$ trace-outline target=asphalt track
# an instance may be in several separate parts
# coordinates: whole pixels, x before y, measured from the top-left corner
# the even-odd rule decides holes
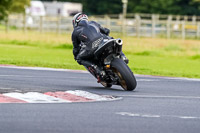
[[[50,70],[37,70],[0,67],[0,93],[17,92],[23,93],[30,92],[37,92],[77,90],[81,90],[96,94],[117,96],[123,99],[113,101],[101,102],[75,103],[57,103],[37,104],[25,103],[21,104],[17,103],[0,103],[0,133],[122,133],[186,133],[199,133],[200,129],[200,80],[196,79],[178,78],[159,77],[136,75],[138,85],[135,91],[130,92],[124,91],[119,86],[114,86],[111,88],[104,88],[99,84],[96,83],[96,81],[89,73],[76,71]]]

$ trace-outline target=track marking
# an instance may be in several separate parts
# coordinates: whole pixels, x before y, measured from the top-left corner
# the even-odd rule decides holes
[[[137,81],[142,81],[151,82],[154,81],[152,82],[156,81],[160,81],[161,80],[153,79],[137,79]]]
[[[92,99],[90,99],[83,97],[75,95],[65,92],[47,92],[43,94],[47,95],[59,98],[67,100],[73,102],[82,102],[91,101],[95,101]]]
[[[34,76],[20,75],[0,75],[0,77],[16,77],[29,78],[56,78],[54,77],[59,78],[56,76]],[[79,77],[81,76],[77,77],[79,76],[75,77],[64,77],[64,79],[87,79],[84,77]]]
[[[22,77],[29,78],[33,78],[46,77],[51,77],[49,76],[34,76],[20,75],[0,75],[0,77]]]
[[[85,97],[89,99],[92,99],[98,101],[105,101],[105,100],[114,98],[115,97],[103,95],[99,95],[84,91],[80,90],[75,90],[77,91],[66,91],[66,92],[71,94],[76,95],[83,97]]]
[[[65,100],[54,97],[52,97],[47,95],[41,94],[43,93],[33,92],[30,92],[26,93],[6,93],[2,95],[18,99],[25,101],[29,103],[60,103],[71,102],[66,100]]]
[[[127,97],[142,98],[169,98],[184,99],[200,99],[200,97],[196,96],[170,96],[156,95],[119,95],[117,96],[123,97]]]
[[[119,97],[117,97],[105,95],[100,95],[84,91],[76,90],[75,91],[71,91],[61,92],[62,91],[56,92],[48,92],[42,93],[36,92],[20,93],[16,93],[18,92],[0,94],[0,103],[64,103],[81,102],[85,102],[104,101],[110,101],[122,99]]]
[[[68,72],[83,73],[90,73],[87,71],[83,70],[79,70],[63,69],[50,68],[40,67],[25,67],[21,66],[9,65],[0,65],[0,68],[11,68],[18,69],[33,70],[38,70],[53,71],[63,71]],[[166,79],[177,80],[181,80],[196,81],[200,81],[200,79],[191,78],[177,77],[172,77],[158,76],[146,75],[135,74],[135,76],[140,77],[154,78],[161,79]]]
[[[26,101],[21,100],[10,97],[5,96],[1,94],[0,95],[0,103],[26,103]]]
[[[115,114],[123,116],[137,117],[142,118],[171,118],[186,119],[195,119],[200,120],[200,117],[190,116],[186,116],[172,115],[162,115],[148,114],[141,114],[137,113],[125,112],[116,112]]]
[[[135,76],[144,78],[144,77],[148,78],[152,78],[163,79],[176,80],[181,80],[194,81],[198,81],[199,83],[200,79],[191,78],[179,77],[171,77],[159,76],[145,75],[135,74]]]
[[[36,70],[51,71],[61,71],[72,72],[85,73],[89,73],[89,72],[82,70],[78,70],[64,69],[49,68],[41,67],[26,67],[20,66],[6,65],[0,65],[1,68],[10,68],[19,69],[32,70]]]

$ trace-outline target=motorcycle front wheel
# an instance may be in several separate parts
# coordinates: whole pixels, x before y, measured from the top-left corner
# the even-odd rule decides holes
[[[132,71],[131,70],[123,60],[118,58],[116,58],[112,61],[111,66],[111,67],[113,71],[119,78],[119,83],[123,89],[127,91],[131,91],[135,89],[137,85],[137,83],[134,75]]]

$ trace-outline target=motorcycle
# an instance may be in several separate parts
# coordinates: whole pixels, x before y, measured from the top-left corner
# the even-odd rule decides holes
[[[121,56],[123,41],[120,39],[100,39],[102,40],[97,40],[97,42],[93,43],[93,47],[96,47],[96,50],[94,52],[93,63],[94,61],[96,65],[100,67],[100,68],[103,72],[103,79],[100,80],[100,83],[105,87],[112,87],[112,85],[120,85],[123,89],[127,91],[131,91],[135,89],[137,85],[137,83],[134,75],[130,68],[128,66],[123,59],[123,57]],[[98,79],[99,78],[94,68],[89,68],[85,67],[94,77]]]

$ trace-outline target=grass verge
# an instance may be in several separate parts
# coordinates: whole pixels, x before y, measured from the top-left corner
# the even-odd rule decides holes
[[[123,49],[130,61],[129,65],[133,72],[139,74],[143,74],[165,76],[181,77],[200,78],[200,45],[199,41],[193,40],[171,40],[161,39],[141,38],[123,37],[125,44]],[[25,34],[21,32],[16,31],[12,31],[7,34],[0,32],[0,64],[6,64],[22,66],[30,66],[51,67],[55,68],[78,69],[84,69],[84,67],[79,65],[74,61],[72,51],[72,47],[70,35],[63,34],[59,35],[48,33],[44,34],[40,34],[32,32]],[[118,37],[117,35],[114,37]]]

